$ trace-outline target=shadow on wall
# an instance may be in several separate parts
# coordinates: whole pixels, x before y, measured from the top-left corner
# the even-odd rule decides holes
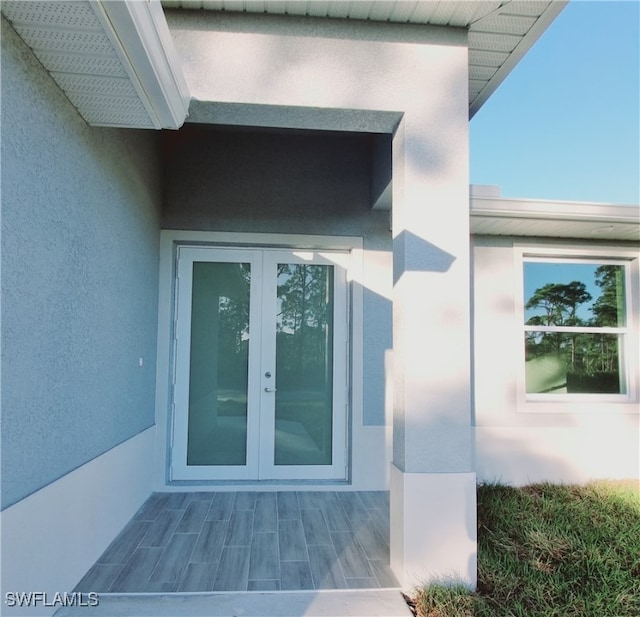
[[[476,455],[476,468],[479,479],[489,481],[503,481],[510,484],[519,485],[544,481],[568,483],[583,483],[595,479],[617,479],[640,478],[640,435],[638,431],[638,418],[626,415],[610,416],[604,414],[598,417],[577,418],[572,426],[567,421],[564,426],[515,426],[507,427],[483,426],[474,428]]]
[[[368,23],[346,24],[336,20],[209,12],[181,11],[167,10],[166,15],[176,47],[185,60],[185,70],[198,110],[210,107],[209,123],[238,123],[221,106],[235,104],[254,108],[244,123],[256,126],[281,126],[376,133],[393,133],[400,117],[406,114],[408,126],[405,163],[415,178],[458,183],[466,172],[466,148],[468,125],[468,84],[466,42],[458,30],[414,28],[408,24]],[[341,112],[332,121],[326,112]],[[416,71],[424,76],[416,82]]]
[[[393,252],[400,258],[394,260],[394,285],[398,282],[402,274],[406,272],[432,272],[443,273],[449,270],[456,258],[455,256],[409,231],[403,230],[399,235],[395,243],[401,247]],[[415,258],[419,256],[419,260]]]
[[[560,478],[575,479],[578,470],[566,460],[551,454],[540,446],[535,446],[525,438],[528,432],[552,427],[574,431],[578,429],[575,417],[571,414],[516,414],[515,411],[504,417],[487,415],[486,411],[477,408],[475,397],[476,388],[474,383],[472,391],[472,425],[474,467],[476,471],[478,482],[495,482],[519,486],[542,481],[556,481]],[[510,385],[508,392],[509,405],[515,410],[518,395],[515,385]],[[472,369],[472,380],[476,372]],[[521,431],[521,437],[517,436],[517,431]]]
[[[203,125],[185,125],[179,132],[163,134],[163,159],[166,177],[162,223],[164,228],[293,233],[362,233],[362,227],[374,225],[388,229],[388,213],[370,211],[372,136],[365,134],[329,134],[312,131],[257,129]]]

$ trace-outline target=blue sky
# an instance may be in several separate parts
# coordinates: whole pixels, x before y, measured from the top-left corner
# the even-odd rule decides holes
[[[498,184],[504,197],[517,197],[636,204],[640,203],[640,0],[609,1],[572,0],[470,122],[471,180],[472,184]]]
[[[602,293],[602,289],[595,284],[595,270],[603,263],[563,263],[525,262],[524,271],[524,304],[528,301],[537,289],[548,283],[568,284],[574,281],[580,281],[586,285],[586,289],[592,296],[592,300],[581,306],[576,313],[580,318],[587,320],[594,316],[589,312]],[[534,315],[544,314],[542,310],[525,310],[525,321]]]

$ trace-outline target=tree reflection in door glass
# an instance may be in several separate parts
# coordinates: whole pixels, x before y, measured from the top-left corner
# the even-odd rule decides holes
[[[246,465],[248,357],[249,339],[249,313],[250,265],[240,263],[194,262],[193,267],[188,438],[187,465]]]
[[[275,465],[330,465],[332,461],[333,339],[333,266],[302,264],[278,264],[277,289],[276,350]]]

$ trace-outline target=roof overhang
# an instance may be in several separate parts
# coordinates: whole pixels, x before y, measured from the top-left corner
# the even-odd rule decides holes
[[[61,1],[29,1],[2,0],[2,12],[89,125],[155,129],[180,127],[186,118],[190,95],[160,2],[148,2],[95,0]]]
[[[504,198],[493,194],[474,194],[476,187],[472,187],[470,202],[470,223],[471,233],[477,235],[490,235],[569,238],[596,240],[640,241],[640,206],[602,203],[555,201]]]
[[[27,2],[16,0],[2,0],[2,12],[87,122],[92,125],[144,128],[178,128],[186,120],[190,95],[162,8],[169,8],[251,12],[272,14],[446,26],[467,29],[469,34],[469,114],[473,116],[566,5],[566,0],[491,0],[481,1],[393,0],[325,1],[305,0],[281,1],[207,0],[119,0],[34,0]]]

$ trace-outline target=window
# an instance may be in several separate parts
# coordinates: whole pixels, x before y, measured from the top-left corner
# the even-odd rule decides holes
[[[613,396],[617,399],[626,399],[630,393],[628,351],[631,312],[629,308],[629,261],[613,259],[546,256],[523,253],[523,333],[525,358],[524,381],[527,400],[565,400],[575,398]]]

